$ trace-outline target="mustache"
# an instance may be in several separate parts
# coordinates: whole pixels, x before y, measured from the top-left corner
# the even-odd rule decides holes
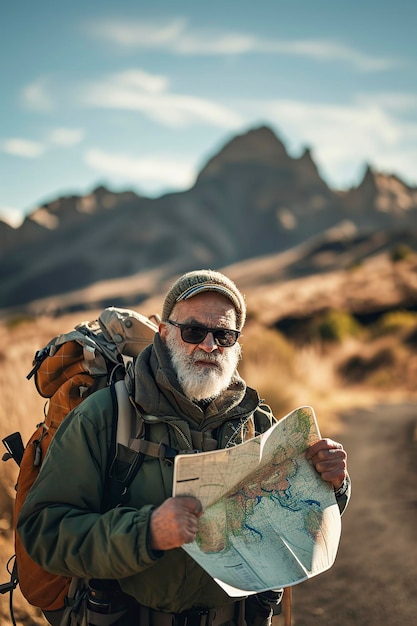
[[[224,362],[225,358],[224,356],[218,353],[206,353],[206,352],[202,350],[197,350],[199,351],[195,351],[192,355],[192,358],[193,362],[200,361],[200,360],[209,361],[215,363],[219,363]]]

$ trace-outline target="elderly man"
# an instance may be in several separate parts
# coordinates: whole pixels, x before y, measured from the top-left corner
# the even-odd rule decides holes
[[[260,594],[247,600],[231,598],[180,546],[196,539],[201,503],[193,497],[172,497],[172,459],[163,455],[145,458],[122,503],[113,501],[102,511],[107,470],[110,464],[113,409],[110,390],[104,389],[87,398],[61,426],[53,440],[34,489],[30,493],[21,512],[18,531],[31,557],[46,569],[64,575],[89,580],[93,596],[92,612],[88,613],[87,623],[106,626],[113,624],[128,626],[218,626],[225,624],[256,626],[269,623],[274,602],[279,601],[280,593]],[[246,318],[245,300],[235,284],[223,274],[209,270],[200,270],[186,274],[173,284],[164,301],[161,321],[153,343],[140,354],[135,363],[133,403],[142,415],[153,416],[147,437],[155,444],[164,441],[170,449],[185,451],[209,450],[226,447],[231,436],[241,427],[243,439],[265,431],[275,422],[271,411],[261,403],[258,394],[243,381],[237,371],[241,350],[238,339]],[[341,511],[346,505],[349,489],[345,452],[341,444],[324,438],[305,452],[323,479],[333,486]],[[105,623],[97,615],[102,597],[108,608]]]

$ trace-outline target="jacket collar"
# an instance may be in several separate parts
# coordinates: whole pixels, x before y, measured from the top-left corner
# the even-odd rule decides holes
[[[160,416],[182,416],[199,427],[210,425],[211,428],[215,427],[226,419],[235,419],[253,412],[260,402],[258,394],[247,386],[237,371],[230,386],[221,396],[210,403],[204,413],[199,406],[188,399],[183,393],[172,366],[169,354],[158,332],[154,338],[153,344],[145,349],[138,357],[135,367],[135,401],[145,413]]]

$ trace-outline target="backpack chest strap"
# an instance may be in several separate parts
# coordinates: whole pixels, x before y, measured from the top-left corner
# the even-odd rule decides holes
[[[172,458],[182,451],[170,447],[166,442],[162,441],[158,444],[147,440],[143,438],[135,439],[137,438],[131,438],[128,445],[129,449],[141,454],[162,460],[166,458]]]

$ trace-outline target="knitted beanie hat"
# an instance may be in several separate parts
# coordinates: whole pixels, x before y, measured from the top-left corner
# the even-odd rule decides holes
[[[243,295],[240,292],[234,282],[224,275],[214,270],[197,270],[185,274],[174,283],[165,298],[162,311],[162,320],[167,322],[176,303],[190,298],[200,293],[208,291],[212,291],[220,293],[231,301],[236,311],[236,322],[237,330],[241,330],[245,322],[246,316],[246,306]]]

